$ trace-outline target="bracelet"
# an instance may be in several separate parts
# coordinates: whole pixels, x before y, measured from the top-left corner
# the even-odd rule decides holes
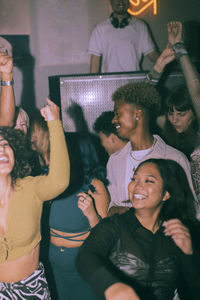
[[[151,73],[147,73],[146,76],[146,80],[149,84],[156,85],[157,85],[158,81],[159,83],[159,78],[154,78],[152,74]]]
[[[179,41],[181,42],[178,42],[173,45],[172,44],[172,48],[174,51],[176,59],[180,59],[182,56],[187,55],[188,55],[188,53],[186,49],[183,41]]]
[[[3,81],[1,80],[0,82],[1,86],[13,86],[14,84],[14,80],[13,79],[10,81]]]

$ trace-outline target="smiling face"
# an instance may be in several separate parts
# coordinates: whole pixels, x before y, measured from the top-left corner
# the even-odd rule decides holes
[[[168,114],[168,119],[169,121],[177,132],[180,133],[185,132],[188,128],[192,122],[194,118],[194,114],[192,110],[191,109],[184,111],[179,111],[174,108],[173,107],[173,111],[169,111]]]
[[[0,175],[8,175],[12,172],[14,165],[14,154],[12,149],[6,140],[1,136],[0,137]]]
[[[130,139],[131,136],[134,132],[137,127],[138,123],[136,120],[137,112],[138,111],[136,107],[134,105],[126,103],[127,102],[122,101],[118,101],[115,103],[114,110],[114,117],[112,121],[113,124],[115,125],[118,135],[122,138]]]
[[[129,7],[129,0],[110,0],[111,5],[114,13],[119,14],[117,15],[122,15],[126,13],[126,12]]]
[[[163,181],[161,177],[160,173],[155,163],[147,162],[149,163],[145,163],[138,168],[133,177],[131,182],[129,184],[128,188],[129,194],[129,198],[132,204],[136,211],[141,209],[159,213],[160,210],[163,204],[169,197],[169,193],[163,190]]]

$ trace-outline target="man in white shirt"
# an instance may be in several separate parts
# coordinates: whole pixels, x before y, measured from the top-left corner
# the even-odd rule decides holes
[[[151,158],[161,158],[174,160],[182,166],[186,174],[192,191],[195,197],[196,197],[192,183],[190,171],[190,165],[188,160],[184,154],[178,150],[168,145],[157,135],[152,135],[150,125],[155,119],[159,111],[160,105],[160,97],[156,89],[148,83],[135,82],[127,84],[117,89],[112,98],[114,102],[114,111],[115,115],[113,121],[114,124],[120,137],[128,139],[129,141],[123,149],[111,155],[107,165],[107,175],[109,182],[109,186],[108,187],[111,199],[109,210],[109,214],[119,213],[123,212],[131,207],[128,197],[128,185],[132,177],[135,170],[141,161]]]
[[[90,68],[91,73],[117,72],[140,71],[140,62],[143,56],[147,56],[154,63],[157,59],[159,55],[155,48],[155,46],[149,33],[147,25],[142,21],[131,16],[127,11],[129,4],[129,0],[110,0],[113,11],[109,18],[97,25],[94,29],[91,36],[88,49],[88,53],[91,55]],[[101,65],[101,60],[102,62],[102,68]]]

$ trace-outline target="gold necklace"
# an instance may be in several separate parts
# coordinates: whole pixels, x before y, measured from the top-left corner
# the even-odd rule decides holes
[[[144,155],[141,159],[137,159],[133,156],[132,151],[133,151],[131,148],[130,153],[131,158],[135,161],[141,162],[143,159],[144,161],[144,159],[148,154],[152,152],[157,140],[156,139],[154,136],[154,140],[152,145],[149,152]],[[136,168],[137,167],[133,167],[132,171],[135,172]],[[141,151],[143,150],[138,150]],[[146,150],[145,148],[144,150]]]

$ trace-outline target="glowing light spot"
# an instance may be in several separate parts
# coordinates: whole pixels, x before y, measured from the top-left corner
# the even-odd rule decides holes
[[[130,6],[128,10],[129,13],[134,16],[140,15],[141,13],[150,8],[153,7],[153,14],[156,15],[157,15],[157,0],[130,0]]]

